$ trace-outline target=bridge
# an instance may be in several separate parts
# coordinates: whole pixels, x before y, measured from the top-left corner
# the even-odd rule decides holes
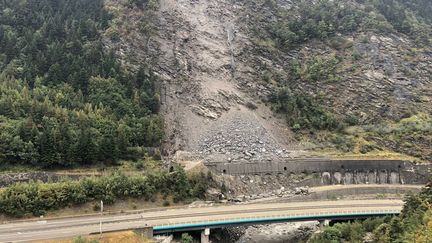
[[[42,219],[26,221],[5,223],[0,225],[0,242],[26,242],[30,241],[68,238],[83,235],[96,234],[100,232],[111,232],[127,230],[141,230],[147,235],[189,231],[194,230],[202,230],[202,242],[208,241],[210,229],[239,225],[264,224],[281,222],[298,221],[346,219],[352,219],[399,214],[404,203],[400,200],[380,199],[382,200],[349,200],[327,201],[277,203],[243,204],[193,208],[182,207],[170,208],[163,208],[141,211],[137,211],[120,214],[91,215],[65,218]]]

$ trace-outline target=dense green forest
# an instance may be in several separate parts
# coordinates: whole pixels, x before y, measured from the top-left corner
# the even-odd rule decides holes
[[[432,11],[432,3],[427,0],[369,0],[341,1],[321,0],[314,4],[310,4],[309,0],[303,0],[298,3],[296,14],[293,14],[293,10],[279,7],[274,1],[267,1],[267,2],[279,18],[278,21],[267,21],[267,25],[264,26],[264,31],[257,28],[255,34],[263,38],[269,38],[273,39],[278,47],[283,49],[292,48],[309,40],[316,39],[324,40],[339,33],[341,34],[353,32],[357,30],[369,30],[377,32],[398,32],[410,35],[416,39],[418,43],[426,45],[430,43],[431,32],[430,25],[432,22],[430,11]],[[360,8],[356,3],[364,4],[365,8]]]
[[[432,238],[432,184],[428,184],[419,194],[414,195],[410,195],[406,197],[404,206],[401,214],[397,217],[390,217],[370,219],[363,221],[358,221],[347,223],[339,223],[326,228],[311,239],[311,243],[327,243],[350,242],[365,242],[365,236],[370,240],[366,242],[387,243],[394,243],[411,242],[424,243],[431,242]]]
[[[97,163],[113,163],[122,158],[129,158],[130,150],[137,151],[139,147],[152,147],[160,145],[163,135],[161,118],[157,115],[159,108],[159,97],[155,78],[145,66],[133,71],[127,71],[116,59],[111,51],[106,49],[102,42],[102,32],[109,27],[111,16],[104,8],[104,0],[0,0],[0,165],[28,165],[48,168],[81,165],[91,165]]]

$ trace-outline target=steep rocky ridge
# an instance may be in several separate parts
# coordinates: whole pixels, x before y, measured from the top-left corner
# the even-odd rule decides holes
[[[285,118],[291,116],[274,113],[266,104],[270,103],[269,98],[285,87],[293,93],[313,97],[324,110],[335,117],[337,123],[353,118],[357,124],[372,124],[399,119],[420,112],[432,114],[431,96],[432,54],[429,45],[419,45],[414,38],[394,30],[385,32],[369,28],[363,23],[354,31],[337,33],[324,39],[309,39],[288,49],[279,47],[269,31],[269,24],[283,21],[285,17],[280,12],[294,16],[300,15],[299,4],[291,1],[274,1],[182,0],[178,1],[160,0],[157,9],[129,7],[116,0],[110,0],[107,5],[117,17],[118,34],[121,38],[113,38],[107,35],[106,44],[114,47],[127,65],[134,69],[134,64],[146,62],[152,64],[152,70],[160,79],[161,104],[166,126],[166,140],[164,151],[165,158],[173,158],[178,151],[187,151],[176,157],[180,160],[240,161],[269,160],[276,157],[291,158],[303,153],[305,146],[298,142],[299,134],[293,134]],[[408,150],[397,141],[395,146],[388,146],[377,137],[371,137],[371,147],[381,145],[386,148],[402,152]],[[310,77],[310,71],[317,62],[330,72],[316,78]],[[358,1],[347,0],[340,4],[367,11],[366,5]],[[311,140],[313,144],[326,143],[327,138],[322,138],[311,132]],[[429,139],[428,135],[420,138],[422,149]],[[420,151],[426,160],[430,153],[427,148]],[[293,74],[293,66],[301,71]],[[318,1],[310,1],[312,7]]]
[[[131,37],[121,38],[117,43],[107,38],[107,43],[116,47],[119,54],[133,67],[133,60],[151,62],[155,72],[161,79],[161,94],[162,110],[166,123],[167,141],[165,151],[168,158],[178,151],[187,151],[192,154],[188,157],[217,160],[244,160],[268,158],[282,154],[286,156],[295,156],[297,148],[291,134],[284,121],[276,116],[253,95],[243,93],[236,75],[237,68],[245,63],[238,64],[234,53],[240,49],[236,44],[243,37],[236,31],[237,17],[242,11],[230,1],[176,1],[160,0],[158,11],[151,12],[155,18],[147,22],[156,30],[155,34],[143,33]],[[137,27],[142,9],[127,9],[128,13],[119,22],[125,21],[131,30]],[[119,2],[110,2],[112,8],[122,6]],[[249,67],[251,73],[253,68]]]
[[[254,76],[255,80],[244,78],[242,87],[247,87],[250,93],[260,94],[261,99],[269,101],[276,110],[286,114],[291,127],[298,129],[314,127],[338,130],[331,132],[314,131],[310,134],[304,133],[306,140],[323,147],[335,147],[340,150],[358,153],[367,153],[372,150],[380,151],[389,150],[411,155],[429,162],[432,156],[429,144],[432,138],[432,124],[429,119],[432,111],[432,54],[430,46],[431,37],[430,28],[431,15],[423,14],[412,15],[431,7],[430,3],[413,1],[412,5],[423,6],[414,8],[404,1],[385,2],[385,10],[380,9],[382,1],[257,1],[236,1],[243,6],[244,14],[241,20],[244,27],[243,32],[249,37],[250,43],[245,46],[237,59],[246,61],[255,68]],[[419,125],[414,129],[393,129],[401,119],[412,116],[400,123],[410,123]],[[404,20],[410,31],[403,31],[394,17]],[[353,125],[359,126],[361,131],[353,129],[346,131],[344,127]],[[406,12],[396,12],[403,5]],[[422,36],[426,36],[423,41],[418,41]],[[262,92],[261,87],[265,87],[266,92]],[[364,130],[374,130],[365,134]],[[304,115],[311,112],[311,116]]]

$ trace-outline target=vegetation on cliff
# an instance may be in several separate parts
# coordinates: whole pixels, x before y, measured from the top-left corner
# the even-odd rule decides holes
[[[286,2],[259,0],[247,3],[254,18],[244,17],[244,21],[248,23],[250,36],[253,42],[252,57],[257,56],[255,64],[261,75],[262,85],[269,88],[269,95],[262,98],[276,111],[286,117],[288,125],[297,133],[297,139],[314,143],[318,148],[330,146],[346,153],[365,154],[369,152],[390,151],[410,155],[426,161],[431,158],[432,151],[427,145],[432,139],[430,124],[431,109],[430,84],[432,58],[430,46],[432,39],[432,18],[429,12],[432,8],[432,2],[423,0],[398,0],[394,1],[378,0],[356,0],[334,1],[329,0]],[[410,128],[401,125],[409,123]],[[415,132],[411,133],[411,127]]]
[[[283,7],[274,1],[258,1],[254,4],[260,5],[262,11],[257,16],[263,24],[250,23],[258,53],[263,49],[270,51],[270,55],[278,56],[277,52],[294,54],[306,44],[317,40],[316,48],[322,53],[332,53],[329,49],[319,50],[323,48],[320,42],[337,51],[332,54],[319,54],[312,57],[304,56],[299,56],[287,63],[283,73],[269,72],[263,76],[264,81],[269,82],[272,78],[278,86],[268,99],[276,111],[286,114],[290,125],[299,127],[303,129],[330,129],[352,124],[340,120],[338,126],[324,122],[316,122],[316,120],[328,120],[330,115],[335,109],[321,101],[325,90],[320,90],[319,85],[323,83],[336,83],[345,81],[348,77],[344,76],[342,72],[350,72],[355,75],[356,66],[348,70],[342,70],[341,67],[345,66],[348,60],[354,63],[363,57],[353,47],[355,43],[346,39],[345,35],[355,35],[362,32],[366,33],[406,35],[413,39],[419,48],[430,44],[432,35],[432,23],[431,16],[425,13],[425,9],[432,9],[431,1],[407,1],[403,0],[393,1],[374,0],[360,1],[337,1],[321,0],[311,4],[310,1],[303,0],[298,3]],[[305,85],[314,90],[312,96],[301,90]],[[361,42],[369,42],[366,35]],[[295,110],[303,110],[304,117]],[[337,50],[352,50],[343,53]],[[345,117],[347,121],[351,117]]]

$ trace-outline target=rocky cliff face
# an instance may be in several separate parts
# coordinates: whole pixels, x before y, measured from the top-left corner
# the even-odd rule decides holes
[[[385,32],[371,28],[365,20],[369,6],[366,1],[339,1],[329,7],[328,11],[337,11],[342,20],[336,20],[345,28],[334,30],[335,23],[328,24],[324,29],[326,36],[315,37],[313,33],[300,40],[296,37],[294,46],[286,44],[292,33],[300,35],[288,26],[296,19],[303,18],[304,11],[315,11],[320,3],[329,1],[302,1],[298,3],[290,1],[196,0],[160,0],[157,8],[142,8],[125,6],[120,1],[110,0],[108,6],[118,19],[106,35],[106,44],[115,48],[117,53],[131,69],[138,63],[148,63],[150,68],[160,79],[162,111],[166,122],[167,139],[165,145],[165,155],[170,158],[179,151],[188,151],[188,156],[177,156],[184,160],[204,159],[210,161],[257,161],[296,157],[304,153],[297,137],[291,131],[294,124],[289,122],[294,113],[277,114],[279,101],[274,98],[282,90],[288,90],[291,96],[307,96],[318,102],[320,114],[332,114],[336,121],[355,120],[355,124],[374,124],[420,112],[431,114],[432,110],[431,100],[432,52],[429,45],[420,45],[412,36],[393,30]],[[350,13],[351,9],[362,10],[352,14],[353,22],[362,20],[358,26],[345,19],[343,13]],[[390,25],[375,8],[378,22]],[[313,9],[303,9],[301,3],[307,2]],[[279,32],[288,27],[287,34]],[[312,135],[315,143],[321,142]],[[300,113],[304,112],[300,106]]]
[[[303,93],[322,96],[326,107],[338,117],[343,118],[353,115],[358,117],[360,123],[375,123],[389,119],[397,120],[409,113],[432,112],[431,99],[432,53],[429,46],[419,46],[408,36],[401,33],[381,33],[375,30],[360,29],[357,31],[344,34],[339,34],[322,40],[312,39],[287,50],[265,46],[249,45],[249,51],[241,54],[245,56],[238,59],[254,61],[256,70],[255,75],[266,72],[272,75],[270,79],[277,84],[273,85],[261,79],[262,85],[271,90],[278,86],[285,85],[284,82],[289,82],[287,86],[295,90],[302,90]],[[321,65],[329,70],[334,77],[329,78],[322,74],[319,78],[309,77],[313,65],[317,63],[316,60],[335,61],[335,65]],[[261,93],[259,84],[249,85],[247,81],[245,87],[251,87],[251,91],[263,95],[264,100],[267,93]],[[293,80],[293,65],[300,68],[300,78]],[[258,14],[261,10],[259,8],[252,11]]]
[[[299,153],[289,130],[285,125],[285,121],[274,116],[270,109],[263,105],[256,95],[245,93],[238,76],[242,74],[236,70],[240,67],[254,73],[254,67],[246,67],[249,63],[236,60],[237,53],[243,49],[236,43],[244,43],[248,37],[237,31],[238,17],[243,11],[239,6],[229,1],[177,1],[161,0],[157,11],[151,11],[155,18],[146,22],[154,28],[154,34],[142,33],[135,33],[129,38],[121,38],[117,43],[107,38],[107,43],[117,47],[117,52],[127,60],[141,61],[146,60],[151,63],[154,71],[161,79],[161,90],[162,112],[166,121],[167,140],[166,147],[166,155],[172,155],[178,151],[188,151],[192,158],[209,159],[218,161],[235,160],[270,159],[281,154],[287,157]],[[128,9],[126,14],[118,13],[119,19],[132,30],[138,28],[140,15],[144,11],[139,9]],[[119,7],[119,3],[112,2],[111,8]]]

